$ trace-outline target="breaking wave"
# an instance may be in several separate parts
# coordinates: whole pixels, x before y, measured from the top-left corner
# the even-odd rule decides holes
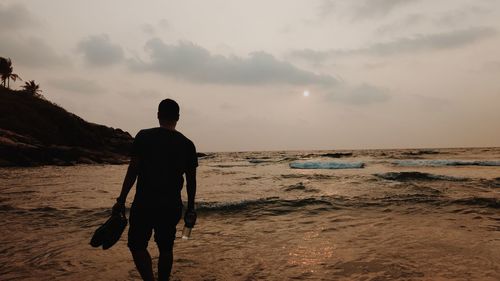
[[[373,174],[380,178],[388,180],[401,181],[457,181],[463,181],[467,179],[462,178],[440,175],[438,175],[427,173],[412,171],[408,172],[391,172],[379,174]]]
[[[300,211],[327,211],[354,208],[385,208],[392,205],[423,204],[427,204],[435,206],[465,206],[500,209],[500,199],[493,198],[479,197],[457,199],[453,199],[437,195],[421,194],[407,194],[409,195],[391,196],[377,199],[353,200],[348,198],[323,196],[298,199],[283,199],[276,197],[253,200],[245,200],[233,202],[205,202],[201,203],[197,206],[197,210],[201,213],[224,213],[251,212],[262,214],[282,214]]]
[[[365,164],[362,162],[294,162],[289,164],[290,168],[297,169],[349,169],[364,168]]]
[[[494,198],[474,197],[470,198],[468,198],[458,199],[450,201],[450,204],[461,205],[470,205],[479,206],[497,209],[500,209],[500,199]]]
[[[400,154],[408,156],[414,156],[427,155],[438,154],[443,153],[435,150],[428,150],[424,149],[424,150],[409,151],[405,151]]]
[[[397,166],[411,167],[414,166],[429,166],[433,167],[446,166],[500,166],[500,161],[492,161],[470,160],[397,160],[392,163]]]
[[[244,200],[232,202],[198,202],[196,209],[200,215],[225,214],[236,215],[265,216],[282,215],[297,212],[308,212],[313,214],[344,209],[350,209],[355,210],[363,208],[385,208],[393,206],[403,206],[421,204],[433,206],[446,206],[450,207],[463,206],[470,208],[485,208],[500,209],[500,199],[480,197],[453,199],[437,195],[421,194],[417,193],[379,198],[350,198],[334,196],[324,196],[290,199],[275,197],[264,198],[253,200]],[[104,222],[110,214],[110,208],[76,209],[60,209],[48,207],[43,207],[28,209],[19,208],[9,205],[0,205],[0,213],[24,217],[31,220],[35,219],[40,222],[50,220],[59,225],[73,225],[84,228],[92,228]],[[426,206],[424,210],[430,210]]]

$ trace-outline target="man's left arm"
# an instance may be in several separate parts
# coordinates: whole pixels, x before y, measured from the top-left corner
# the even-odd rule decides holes
[[[196,176],[196,169],[198,165],[198,159],[195,146],[190,140],[188,148],[188,161],[187,168],[185,172],[186,180],[186,188],[188,197],[187,212],[194,211],[195,207],[195,201],[197,185]]]
[[[186,172],[186,186],[188,198],[187,211],[193,211],[195,208],[196,186],[197,188],[196,177],[196,167],[195,167],[188,169]]]

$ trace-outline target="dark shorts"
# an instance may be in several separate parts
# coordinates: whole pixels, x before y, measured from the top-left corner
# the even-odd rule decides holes
[[[176,226],[180,220],[182,215],[182,206],[175,208],[160,208],[140,207],[132,205],[129,221],[130,222],[128,236],[128,247],[132,250],[146,250],[154,229],[154,237],[159,249],[162,250],[172,250],[175,238],[176,230]]]

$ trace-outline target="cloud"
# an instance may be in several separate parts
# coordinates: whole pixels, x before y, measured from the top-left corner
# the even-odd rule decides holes
[[[98,94],[107,91],[96,82],[91,80],[79,78],[62,78],[60,79],[53,79],[48,81],[49,85],[57,89],[70,92],[84,94]]]
[[[164,19],[160,19],[156,24],[146,23],[142,24],[140,27],[141,31],[148,35],[152,35],[156,34],[158,30],[161,31],[169,30],[171,27],[171,26],[168,20]]]
[[[421,0],[370,0],[348,1],[343,1],[323,0],[318,7],[317,15],[321,20],[334,13],[340,17],[345,16],[350,17],[353,21],[357,21],[383,17],[387,15],[397,8],[420,1]]]
[[[80,42],[77,47],[78,52],[82,53],[86,62],[92,66],[107,66],[115,64],[123,61],[124,57],[124,53],[122,47],[119,45],[112,43],[108,35],[103,34],[101,35],[97,35],[91,36],[81,41]]]
[[[408,30],[408,29],[426,21],[427,19],[426,15],[422,14],[414,13],[415,14],[411,14],[407,15],[403,18],[387,24],[381,26],[376,29],[377,33],[384,34],[392,33],[395,32]]]
[[[333,13],[337,7],[337,3],[333,1],[329,0],[322,0],[319,6],[318,7],[318,15],[321,19],[326,17]]]
[[[420,1],[421,0],[366,0],[362,1],[357,1],[362,4],[355,6],[354,11],[354,19],[363,19],[377,17],[381,17],[385,16],[395,9],[405,5]]]
[[[467,7],[462,7],[458,9],[448,11],[434,18],[433,21],[436,25],[443,26],[454,26],[462,24],[473,20],[477,20],[492,12],[493,11],[489,8],[478,6],[465,6]]]
[[[148,23],[144,24],[143,23],[140,27],[141,31],[149,35],[151,35],[155,33],[155,29],[153,25]]]
[[[4,5],[0,3],[0,56],[12,58],[14,65],[22,65],[37,68],[59,66],[68,66],[70,62],[68,58],[58,53],[41,38],[36,36],[25,36],[21,30],[40,26],[40,22],[36,19],[26,7],[20,4]]]
[[[366,105],[388,101],[390,98],[390,96],[385,89],[373,86],[365,83],[354,87],[341,87],[334,92],[330,93],[328,97],[330,100],[354,105]]]
[[[147,99],[160,100],[163,95],[160,91],[152,89],[131,90],[130,89],[128,90],[119,92],[120,97],[123,97],[136,100],[142,100]]]
[[[477,42],[497,35],[497,30],[489,27],[479,27],[442,33],[430,34],[421,34],[410,37],[397,39],[387,42],[374,44],[364,48],[345,50],[338,50],[318,51],[309,49],[297,50],[291,52],[289,56],[293,58],[302,59],[314,63],[318,63],[318,60],[324,60],[328,58],[334,57],[358,55],[386,56],[425,51],[439,50],[456,48],[472,44]]]
[[[168,45],[157,39],[152,39],[146,43],[146,50],[150,56],[150,62],[135,60],[129,62],[132,69],[139,71],[152,71],[196,83],[233,84],[238,85],[256,85],[278,83],[298,85],[306,85],[313,84],[327,86],[337,84],[337,79],[328,75],[322,75],[299,69],[287,62],[278,60],[270,54],[263,52],[253,52],[246,58],[232,56],[228,57],[211,54],[208,50],[189,42],[181,42],[176,45]]]
[[[316,85],[323,89],[328,101],[354,105],[365,105],[389,101],[390,96],[385,89],[380,88],[367,84],[352,86],[331,76],[325,75],[320,75],[307,71],[299,69],[289,63],[278,60],[271,55],[263,52],[253,52],[246,58],[232,56],[228,57],[211,54],[208,50],[189,42],[181,42],[175,45],[168,45],[158,39],[153,39],[146,43],[146,49],[150,56],[150,62],[134,60],[129,61],[130,67],[137,71],[150,71],[167,75],[195,83],[208,83],[242,85],[257,85],[277,83],[282,83],[294,85]]]
[[[331,57],[335,55],[335,51],[322,51],[310,49],[303,49],[299,50],[294,50],[290,52],[289,57],[293,59],[299,59],[307,61],[315,65],[323,63]]]
[[[469,28],[471,29],[458,30],[450,32],[434,34],[419,35],[409,38],[401,38],[391,42],[375,44],[367,48],[350,51],[347,53],[355,53],[379,55],[388,55],[427,50],[434,50],[455,48],[471,44],[476,42],[493,36],[497,34],[496,30],[492,28]]]
[[[36,37],[30,37],[26,38],[20,37],[15,37],[4,35],[0,43],[0,55],[11,58],[15,64],[19,63],[19,64],[32,67],[66,66],[70,64],[68,58],[61,55],[56,52],[40,38]]]
[[[12,31],[28,27],[37,26],[38,22],[35,18],[24,6],[20,4],[4,5],[0,4],[0,31],[7,31],[12,32]]]
[[[482,70],[488,72],[500,72],[500,61],[490,61],[483,64]]]
[[[170,22],[166,19],[162,18],[164,19],[162,19],[158,22],[158,26],[163,29],[170,29],[172,27]]]
[[[408,97],[410,98],[412,103],[418,105],[423,111],[428,112],[434,112],[438,111],[443,110],[447,107],[449,107],[451,104],[450,100],[445,99],[441,98],[421,95],[412,95]]]

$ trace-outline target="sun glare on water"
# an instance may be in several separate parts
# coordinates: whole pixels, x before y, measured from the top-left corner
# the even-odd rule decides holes
[[[306,90],[303,92],[303,96],[305,97],[309,97],[310,93],[308,90]]]

